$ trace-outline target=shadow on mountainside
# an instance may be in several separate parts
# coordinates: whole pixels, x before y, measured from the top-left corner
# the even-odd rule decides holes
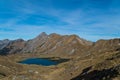
[[[0,74],[0,79],[6,76],[5,74],[1,73]]]
[[[114,78],[118,76],[119,74],[118,68],[120,71],[120,65],[118,65],[118,66],[107,69],[99,70],[95,70],[88,72],[91,68],[92,67],[89,67],[85,69],[84,69],[82,73],[76,77],[70,80],[112,80],[112,78]]]

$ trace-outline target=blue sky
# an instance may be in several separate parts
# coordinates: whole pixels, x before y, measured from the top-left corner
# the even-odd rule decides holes
[[[99,39],[103,39],[120,38],[120,0],[0,0],[0,39],[4,39],[8,38],[9,39],[13,39],[22,38],[26,40],[29,39],[33,38],[38,35],[42,32],[45,32],[49,34],[51,33],[66,34],[76,34],[83,38],[84,38],[88,40],[95,41]]]

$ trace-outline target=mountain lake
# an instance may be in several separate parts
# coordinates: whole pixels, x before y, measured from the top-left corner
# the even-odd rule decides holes
[[[54,60],[47,58],[30,58],[23,60],[18,62],[18,63],[25,64],[33,64],[45,66],[57,65],[57,64],[65,62],[69,60],[70,59],[64,59]]]

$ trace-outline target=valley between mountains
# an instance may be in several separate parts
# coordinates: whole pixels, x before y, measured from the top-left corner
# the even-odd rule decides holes
[[[54,33],[50,34],[49,35],[44,32],[43,32],[35,38],[30,40],[26,41],[22,39],[12,40],[4,39],[6,40],[0,40],[0,80],[120,80],[120,38],[105,40],[102,39],[95,42],[88,41],[76,35],[62,35]],[[63,62],[57,65],[48,66],[27,64],[22,64],[18,63],[19,61],[27,59],[28,58],[48,58],[53,60],[68,59],[68,61]]]

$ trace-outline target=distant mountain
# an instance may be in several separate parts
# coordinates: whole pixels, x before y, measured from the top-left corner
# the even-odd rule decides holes
[[[117,49],[115,50],[120,50],[120,39],[103,40],[97,40],[99,41],[92,43],[94,42],[88,41],[86,40],[81,38],[76,35],[61,35],[54,33],[53,33],[49,35],[48,35],[44,32],[42,33],[35,38],[27,41],[21,40],[23,39],[13,40],[12,41],[5,39],[7,40],[1,40],[0,43],[0,54],[3,55],[9,54],[22,53],[32,53],[37,54],[35,53],[44,54],[52,54],[59,55],[63,56],[62,55],[66,56],[71,55],[77,56],[78,55],[83,56],[95,53],[98,53],[106,51],[114,50]]]
[[[48,35],[45,33],[41,33],[40,35],[33,39],[26,42],[26,46],[25,47],[22,51],[22,53],[36,53],[45,54],[49,54],[64,55],[70,55],[74,54],[81,53],[81,54],[86,50],[92,45],[92,42],[82,39],[75,35],[62,35],[64,36],[54,33],[53,33],[49,35]]]
[[[6,39],[4,40],[0,40],[0,49],[2,49],[7,46],[10,41],[11,40]]]
[[[25,46],[23,50],[21,51],[24,53],[29,53],[36,52],[36,49],[41,46],[47,41],[48,37],[48,35],[44,32],[42,33],[35,38],[27,41],[25,44]]]
[[[93,46],[90,50],[90,52],[95,53],[93,54],[97,54],[108,51],[108,52],[117,51],[115,50],[120,50],[120,39],[118,38],[114,39],[106,40],[99,40],[96,42],[95,42]]]
[[[18,40],[11,40],[13,41],[7,40],[8,41],[5,40],[1,41],[2,47],[1,45],[0,53],[1,55],[5,55],[10,54],[20,53],[23,48],[25,47],[25,43],[27,43],[25,41],[21,39],[16,39]]]

